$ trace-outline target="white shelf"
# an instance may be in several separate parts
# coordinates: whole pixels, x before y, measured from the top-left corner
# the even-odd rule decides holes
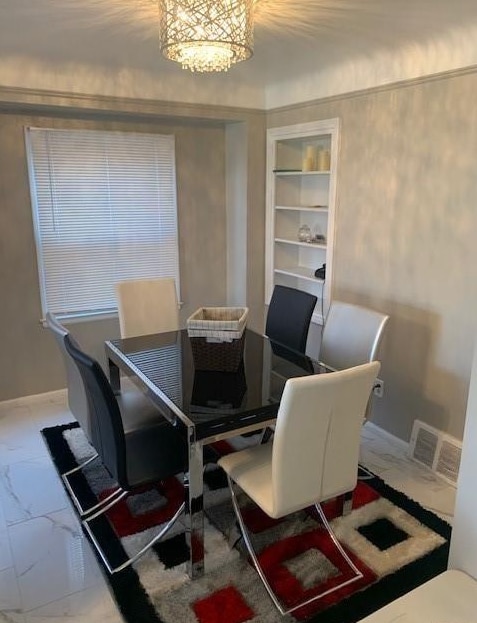
[[[296,171],[274,170],[275,175],[280,176],[310,176],[325,175],[329,175],[331,171],[304,171],[298,170]]]
[[[328,206],[286,206],[278,205],[274,207],[276,210],[293,211],[305,212],[309,212],[328,213]]]
[[[304,242],[300,242],[300,241],[281,238],[275,238],[275,242],[281,243],[310,248],[314,248],[325,249],[327,248],[327,245],[322,243]]]
[[[267,163],[265,289],[265,304],[269,303],[275,285],[291,286],[317,296],[318,304],[312,317],[312,322],[322,324],[322,314],[327,312],[332,295],[334,234],[339,134],[339,119],[330,119],[267,129]],[[302,164],[310,147],[318,153],[328,151],[330,155],[329,170],[302,171]],[[298,232],[305,223],[314,235],[321,235],[326,239],[319,242],[302,242],[298,240]],[[314,273],[326,263],[326,280],[315,278]]]
[[[279,268],[275,268],[274,271],[275,273],[289,276],[313,282],[313,283],[324,284],[325,280],[314,277],[314,270],[307,267],[295,266],[293,267]]]

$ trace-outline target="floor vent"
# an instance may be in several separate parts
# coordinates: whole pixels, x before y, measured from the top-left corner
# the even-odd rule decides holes
[[[428,467],[445,480],[452,485],[456,486],[460,463],[462,446],[461,442],[453,437],[418,420],[415,420],[413,427],[409,448],[410,457],[414,460]]]

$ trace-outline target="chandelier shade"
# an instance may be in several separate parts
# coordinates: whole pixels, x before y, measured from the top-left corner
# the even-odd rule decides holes
[[[253,10],[254,0],[160,0],[161,17],[160,22],[160,43],[161,51],[166,58],[181,63],[182,67],[197,72],[227,71],[233,64],[250,58],[253,53]]]

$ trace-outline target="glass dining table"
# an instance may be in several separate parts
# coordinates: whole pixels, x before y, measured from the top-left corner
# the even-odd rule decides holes
[[[284,385],[288,378],[319,373],[320,365],[304,355],[288,349],[251,330],[246,329],[238,363],[229,364],[236,360],[236,350],[231,344],[230,357],[222,345],[206,345],[209,354],[219,354],[214,358],[204,358],[186,329],[178,331],[109,341],[105,342],[111,385],[116,393],[120,392],[121,371],[143,390],[167,421],[183,433],[188,445],[189,468],[183,479],[186,494],[185,515],[186,537],[189,552],[187,571],[192,579],[204,573],[204,536],[203,491],[204,446],[225,439],[264,428],[275,422]]]

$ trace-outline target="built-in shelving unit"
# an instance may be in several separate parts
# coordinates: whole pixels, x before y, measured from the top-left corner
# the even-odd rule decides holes
[[[269,129],[267,133],[267,209],[266,232],[266,304],[268,304],[275,284],[282,284],[311,292],[319,298],[312,321],[321,324],[330,301],[332,284],[335,206],[339,120],[332,119],[309,123]],[[326,279],[319,279],[314,276],[315,270],[326,264]],[[308,239],[303,240],[303,228],[306,224],[310,228]]]

